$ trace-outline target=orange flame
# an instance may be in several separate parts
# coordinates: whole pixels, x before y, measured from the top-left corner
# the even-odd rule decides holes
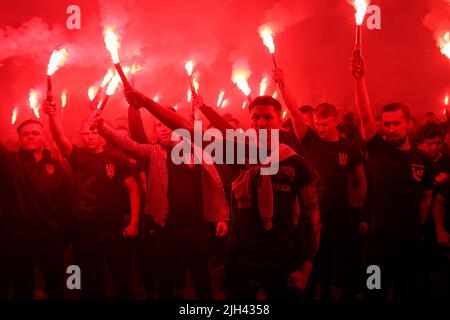
[[[193,61],[187,61],[185,64],[185,68],[188,75],[191,76],[192,76],[194,65]]]
[[[441,53],[445,55],[446,57],[450,59],[450,32],[446,32],[442,37],[438,39],[438,43]]]
[[[65,90],[63,90],[61,94],[61,105],[63,109],[66,105],[67,99],[67,91]]]
[[[261,27],[259,33],[261,37],[263,40],[263,44],[268,48],[270,53],[273,54],[274,54],[275,50],[275,47],[273,39],[273,35],[272,31],[269,27],[265,26],[266,27]]]
[[[259,95],[262,96],[265,94],[267,87],[267,77],[264,77],[261,82],[260,84],[260,88]]]
[[[37,118],[40,118],[39,111],[38,103],[39,99],[39,92],[36,90],[31,89],[29,93],[29,104],[34,113]]]
[[[224,95],[224,91],[221,91],[219,94],[217,103],[217,107],[219,107],[221,105]]]
[[[353,3],[353,5],[356,11],[355,14],[355,20],[357,25],[362,25],[367,9],[369,0],[354,0]]]
[[[62,48],[62,49],[53,51],[49,61],[47,72],[47,75],[51,76],[52,75],[64,64],[68,57],[68,52],[66,49]]]
[[[242,67],[237,67],[239,68],[235,68],[232,72],[232,82],[236,84],[239,89],[247,96],[249,96],[251,92],[247,79],[250,77],[251,71],[247,69]]]
[[[116,64],[120,62],[118,49],[120,48],[120,44],[118,38],[118,37],[114,32],[112,28],[108,28],[104,30],[104,39],[107,50],[109,51],[112,58],[114,64]]]
[[[14,107],[12,112],[11,123],[13,126],[16,122],[18,117],[18,107]]]
[[[92,86],[88,88],[88,96],[90,101],[92,101],[95,97],[97,90],[98,89],[94,86]]]

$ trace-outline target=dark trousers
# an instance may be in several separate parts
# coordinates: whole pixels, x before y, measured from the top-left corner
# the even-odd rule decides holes
[[[355,299],[359,286],[360,264],[360,252],[359,219],[359,212],[350,212],[346,214],[339,215],[322,213],[321,221],[322,225],[320,243],[318,252],[309,284],[309,292],[312,293],[316,284],[319,282],[321,290],[321,300],[326,300],[330,299],[330,287],[335,286],[339,287],[342,291],[342,298],[348,300]]]
[[[99,227],[79,227],[75,228],[74,241],[73,246],[75,263],[81,268],[81,288],[83,299],[92,300],[98,300],[107,298],[105,287],[105,267],[108,266],[117,298],[122,299],[130,299],[132,295],[131,264],[131,252],[128,241],[123,237],[123,225],[114,225],[107,228],[103,226]]]
[[[376,265],[380,268],[381,274],[381,289],[367,289],[366,296],[367,300],[387,300],[388,289],[392,287],[395,300],[417,299],[419,296],[420,276],[423,254],[423,243],[419,236],[410,236],[381,232],[373,231],[369,234],[368,247],[368,265]]]
[[[195,288],[197,300],[212,300],[212,292],[208,267],[208,252],[207,229],[205,222],[198,223],[174,224],[156,230],[153,236],[150,240],[146,256],[144,268],[146,273],[153,273],[146,277],[150,283],[158,284],[158,290],[159,298],[163,300],[172,300],[176,298],[175,290],[180,280],[184,279],[185,271],[188,271],[192,279]],[[156,273],[157,281],[154,276]]]
[[[42,274],[48,299],[55,300],[62,300],[64,296],[65,275],[64,258],[65,242],[63,236],[46,236],[48,237],[30,238],[13,238],[11,250],[11,270],[13,289],[13,298],[16,300],[32,300],[34,296],[34,270],[36,265],[38,265]]]
[[[227,300],[255,300],[259,289],[262,289],[265,295],[268,300],[298,300],[300,297],[300,292],[290,288],[288,285],[288,278],[289,274],[295,271],[295,267],[291,260],[294,259],[294,254],[286,254],[278,257],[261,254],[256,254],[249,252],[244,253],[229,247],[226,252],[223,286],[225,294]]]

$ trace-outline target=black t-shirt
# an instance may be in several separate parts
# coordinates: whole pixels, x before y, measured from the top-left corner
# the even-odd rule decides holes
[[[44,150],[42,159],[37,162],[32,154],[22,151],[15,153],[9,152],[0,144],[0,168],[1,184],[4,192],[5,208],[7,215],[9,232],[16,237],[37,237],[53,235],[64,235],[69,226],[71,215],[73,194],[71,180],[59,161],[52,159],[49,151]]]
[[[127,191],[123,181],[132,175],[131,167],[126,157],[118,153],[110,151],[104,151],[100,153],[93,153],[86,149],[81,149],[73,145],[73,150],[71,155],[68,159],[72,167],[74,177],[75,189],[75,211],[76,217],[81,221],[90,222],[118,222],[122,220],[127,208],[125,201]]]
[[[302,141],[302,145],[306,159],[318,173],[320,180],[320,188],[319,192],[320,200],[320,208],[322,214],[347,214],[349,207],[349,177],[352,170],[358,165],[363,164],[363,158],[359,149],[341,136],[338,141],[326,141],[320,138],[312,129],[308,128],[305,136]]]
[[[167,158],[168,180],[168,193],[169,207],[167,219],[167,224],[174,224],[200,222],[204,220],[203,215],[203,206],[201,174],[202,169],[200,164],[185,164],[175,165],[169,157]]]
[[[245,254],[248,253],[265,256],[275,254],[286,258],[291,257],[291,259],[297,245],[296,228],[293,219],[293,211],[294,203],[300,188],[313,183],[312,173],[301,156],[296,155],[280,162],[277,174],[270,176],[272,182],[274,199],[273,228],[271,231],[265,231],[262,220],[260,216],[257,197],[253,196],[253,204],[252,208],[236,208],[233,206],[229,238],[229,243],[234,251],[239,251]],[[252,194],[257,195],[256,178],[252,186]]]
[[[367,142],[367,147],[369,158],[368,168],[370,177],[371,225],[372,230],[381,231],[400,234],[419,235],[421,231],[420,212],[420,201],[424,190],[431,190],[433,187],[433,178],[431,174],[431,161],[426,153],[414,148],[404,151],[393,148],[377,133],[371,140]]]

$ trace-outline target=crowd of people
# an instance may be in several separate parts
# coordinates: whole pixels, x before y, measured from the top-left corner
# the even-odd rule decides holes
[[[49,120],[49,130],[65,163],[44,147],[44,127],[40,121],[33,119],[22,122],[17,129],[20,148],[16,153],[0,145],[0,299],[30,300],[35,297],[35,267],[39,266],[47,298],[59,300],[66,298],[66,265],[77,265],[81,271],[81,298],[91,300],[108,298],[105,277],[108,273],[116,299],[133,299],[133,256],[138,256],[143,272],[143,284],[148,298],[164,300],[183,299],[184,277],[189,274],[198,300],[216,300],[210,277],[211,266],[223,265],[222,289],[226,300],[265,298],[269,300],[375,300],[448,298],[450,291],[450,250],[448,201],[450,197],[450,162],[447,144],[448,123],[440,123],[431,112],[416,120],[404,104],[395,101],[382,107],[380,116],[374,117],[366,85],[365,60],[356,55],[352,58],[351,73],[354,81],[356,114],[350,113],[342,117],[334,104],[322,103],[315,107],[298,105],[280,69],[274,69],[273,79],[277,83],[290,116],[288,121],[283,121],[281,103],[270,96],[255,97],[249,105],[250,128],[256,129],[279,130],[279,148],[268,153],[279,152],[277,173],[272,175],[262,175],[263,161],[228,164],[215,164],[205,160],[207,146],[190,143],[193,151],[181,165],[172,161],[171,154],[177,142],[172,139],[172,130],[181,129],[194,133],[193,120],[183,118],[173,109],[159,104],[134,88],[123,90],[128,103],[128,126],[110,126],[98,110],[80,125],[82,147],[74,145],[65,135],[56,103],[51,99],[44,100],[43,109]],[[209,120],[210,126],[225,134],[228,129],[239,129],[239,122],[235,118],[222,116],[196,95],[192,105]],[[368,266],[376,266],[380,272],[380,284],[374,288],[366,284]],[[155,117],[154,128],[144,128],[140,110],[147,110]],[[157,143],[150,143],[145,129],[156,132]],[[203,152],[202,164],[193,163],[197,152]]]

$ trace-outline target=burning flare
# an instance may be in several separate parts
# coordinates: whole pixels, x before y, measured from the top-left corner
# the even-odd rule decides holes
[[[446,32],[442,37],[438,39],[438,45],[442,54],[443,54],[449,58],[450,60],[450,32]]]
[[[447,106],[448,106],[449,102],[449,96],[447,95],[444,99],[444,105]]]
[[[232,79],[231,77],[232,82],[236,84],[239,89],[247,96],[249,96],[251,92],[251,90],[247,81],[251,74],[251,70],[241,67],[236,67],[232,72]]]
[[[228,99],[224,99],[226,100],[223,100],[221,107],[222,109],[226,107],[228,104]]]
[[[132,64],[131,70],[131,74],[134,74],[142,69],[142,68],[140,64]]]
[[[101,86],[103,88],[107,85],[114,76],[114,71],[112,69],[108,69],[108,70],[102,81]]]
[[[153,99],[153,101],[158,102],[159,102],[159,96],[155,96]]]
[[[108,28],[104,30],[104,39],[107,50],[109,51],[112,58],[114,64],[116,64],[120,62],[118,49],[120,48],[120,43],[119,45],[118,37],[114,32],[112,28]]]
[[[192,76],[194,64],[193,61],[187,61],[185,64],[185,68],[188,75],[188,76]]]
[[[219,107],[221,105],[224,95],[224,91],[221,91],[219,94],[217,104],[216,106]]]
[[[116,71],[116,73],[109,83],[107,88],[106,91],[106,95],[110,96],[114,94],[121,80],[121,79],[118,73]]]
[[[91,101],[95,98],[97,90],[98,89],[94,86],[92,86],[88,88],[88,96],[90,101]]]
[[[39,111],[38,103],[39,99],[39,94],[37,90],[30,90],[29,95],[29,103],[30,107],[33,111],[35,115],[38,119],[40,118]]]
[[[274,54],[275,50],[275,47],[273,39],[273,33],[271,29],[269,27],[265,26],[260,28],[259,33],[261,37],[263,40],[263,44],[268,48],[270,53],[273,54]]]
[[[267,89],[267,77],[264,77],[261,82],[260,84],[260,88],[259,95],[261,96],[265,95],[265,93]]]
[[[14,125],[16,123],[18,116],[18,108],[17,106],[13,108],[11,120],[11,124]]]
[[[245,108],[247,104],[247,100],[245,100],[242,105],[242,109],[246,109]]]
[[[61,94],[61,104],[62,108],[65,108],[67,100],[67,92],[68,91],[64,90],[63,91]]]
[[[362,25],[367,9],[369,2],[369,0],[354,0],[353,3],[353,5],[356,11],[355,14],[355,20],[357,25]]]
[[[48,63],[47,75],[50,76],[52,75],[64,64],[68,57],[68,51],[63,48],[59,50],[54,50],[50,58],[49,65]]]

